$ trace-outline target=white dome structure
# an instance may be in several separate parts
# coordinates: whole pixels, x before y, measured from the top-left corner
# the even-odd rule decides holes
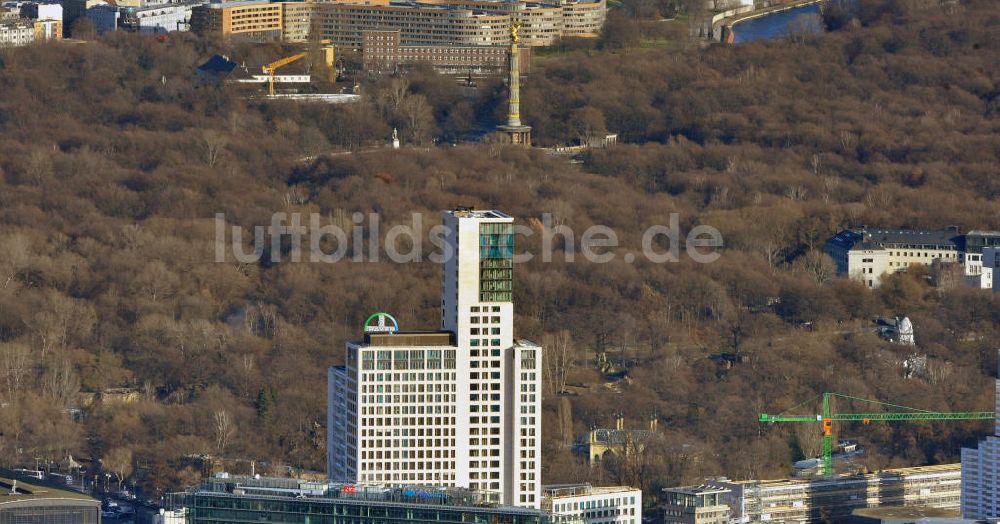
[[[897,325],[898,343],[905,345],[915,345],[913,327],[912,323],[908,317],[904,317]]]

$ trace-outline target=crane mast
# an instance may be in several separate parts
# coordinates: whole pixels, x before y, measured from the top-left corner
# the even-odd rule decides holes
[[[322,47],[317,49],[313,48],[306,52],[295,54],[275,61],[265,65],[262,68],[263,73],[267,75],[268,87],[268,94],[273,97],[275,94],[275,76],[278,69],[306,57],[311,53],[320,61],[327,74],[327,80],[331,82],[336,82],[335,63],[335,47],[331,44],[329,40],[321,40]]]
[[[269,96],[275,96],[275,90],[274,86],[275,80],[275,72],[280,68],[296,61],[306,56],[308,53],[300,53],[298,54],[283,58],[263,66],[262,69],[264,74],[268,75],[268,79],[269,89],[268,87]]]

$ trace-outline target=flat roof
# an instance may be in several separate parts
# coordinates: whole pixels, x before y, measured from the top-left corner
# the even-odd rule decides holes
[[[640,489],[627,486],[599,486],[595,487],[588,483],[579,483],[577,484],[565,484],[543,485],[542,488],[543,493],[550,498],[555,499],[560,498],[619,493],[638,491]]]
[[[785,485],[817,485],[832,482],[865,481],[876,479],[887,474],[904,476],[922,474],[957,472],[961,471],[961,463],[945,464],[887,469],[865,474],[839,474],[833,477],[796,478],[758,480],[733,480],[719,481],[727,484],[740,485],[758,485],[763,487]]]
[[[921,473],[932,473],[952,471],[961,471],[961,463],[953,463],[949,464],[944,464],[899,468],[895,468],[882,470],[875,473],[888,473],[905,474],[909,475]]]
[[[677,493],[688,495],[715,494],[718,493],[729,493],[731,490],[717,486],[703,485],[695,486],[683,486],[667,488],[662,489],[663,492]]]
[[[940,518],[954,518],[960,516],[960,511],[954,510],[916,506],[908,506],[906,507],[891,507],[861,508],[854,510],[853,515],[880,519],[901,519]]]
[[[217,474],[185,492],[171,494],[177,495],[237,498],[249,498],[263,500],[291,500],[322,504],[339,504],[420,507],[462,508],[471,511],[487,513],[513,513],[525,515],[542,515],[541,509],[485,503],[481,492],[458,487],[446,487],[419,485],[393,486],[362,483],[355,484],[326,481],[309,481],[278,477],[254,477]]]
[[[256,5],[264,5],[273,3],[268,0],[228,0],[220,2],[212,2],[205,4],[201,4],[210,8],[215,9],[235,7],[244,7]]]
[[[458,209],[445,211],[447,213],[459,218],[487,218],[510,219],[512,217],[501,211],[495,210],[476,210],[472,208],[456,208]]]
[[[5,504],[34,500],[56,499],[61,500],[70,500],[100,504],[97,500],[85,494],[73,491],[27,483],[20,480],[16,480],[16,495],[11,491],[14,486],[14,479],[0,477],[0,508]]]

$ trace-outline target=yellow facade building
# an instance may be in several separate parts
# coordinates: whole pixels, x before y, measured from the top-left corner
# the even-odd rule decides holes
[[[626,429],[624,417],[620,415],[616,418],[614,429],[606,428],[594,428],[587,435],[585,445],[590,465],[598,465],[608,454],[619,456],[644,453],[647,444],[657,433],[657,420],[655,416],[650,418],[648,429]]]
[[[33,22],[34,28],[34,41],[37,42],[49,40],[61,40],[63,37],[63,22],[60,20],[36,20]]]
[[[233,1],[235,2],[212,3],[194,7],[191,16],[191,30],[200,34],[220,34],[225,37],[238,36],[254,41],[262,41],[281,40],[283,33],[283,10],[286,3],[280,2],[246,1]]]
[[[220,34],[226,37],[237,36],[256,41],[283,40],[290,42],[306,42],[312,30],[319,30],[321,39],[328,40],[340,48],[358,49],[362,47],[365,33],[373,31],[399,31],[401,45],[507,46],[510,42],[510,27],[515,21],[521,25],[521,44],[529,47],[552,45],[560,36],[593,37],[599,34],[607,9],[605,0],[558,3],[512,3],[482,0],[428,0],[417,2],[391,2],[387,0],[343,0],[296,2],[266,2],[255,0],[242,0],[208,4],[193,8],[190,29],[201,34]]]
[[[596,2],[575,1],[562,4],[563,25],[562,36],[570,37],[591,38],[599,36],[606,18],[607,6],[605,0],[600,0]]]

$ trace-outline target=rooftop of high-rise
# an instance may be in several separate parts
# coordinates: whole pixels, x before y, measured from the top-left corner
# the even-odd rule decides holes
[[[479,210],[469,207],[457,207],[456,209],[447,211],[447,213],[460,218],[500,218],[507,219],[512,217],[501,211],[495,210]]]

